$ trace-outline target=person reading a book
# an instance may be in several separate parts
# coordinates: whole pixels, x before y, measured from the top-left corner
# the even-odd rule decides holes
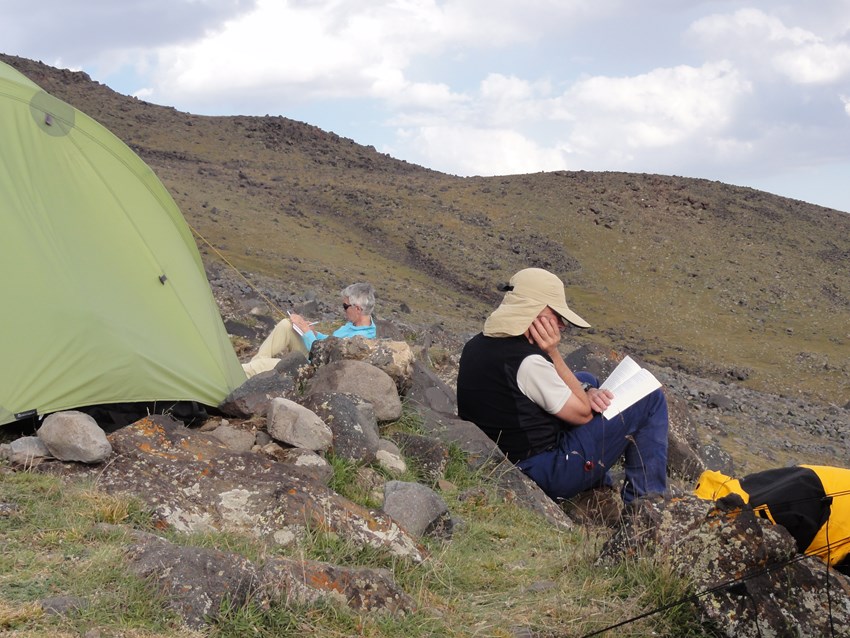
[[[572,372],[557,348],[567,323],[584,328],[590,325],[567,306],[563,282],[555,275],[540,268],[527,268],[513,275],[501,305],[486,319],[483,331],[467,342],[462,351],[457,382],[458,413],[461,418],[474,423],[487,434],[516,466],[533,480],[553,499],[567,499],[591,488],[613,485],[608,470],[624,455],[625,480],[621,493],[626,504],[638,497],[666,491],[668,407],[659,383],[646,371],[651,381],[629,407],[616,405],[620,391],[600,388],[596,377],[586,372]],[[633,380],[644,386],[644,375],[638,373]]]
[[[266,338],[253,358],[242,366],[249,378],[259,373],[274,369],[280,360],[279,355],[294,351],[308,356],[314,342],[326,339],[330,336],[314,330],[314,323],[309,322],[299,314],[289,312],[289,318],[281,320]],[[348,338],[356,336],[372,339],[376,338],[376,327],[371,317],[375,304],[375,295],[373,287],[367,283],[353,283],[341,291],[343,311],[347,322],[330,335],[339,338]]]

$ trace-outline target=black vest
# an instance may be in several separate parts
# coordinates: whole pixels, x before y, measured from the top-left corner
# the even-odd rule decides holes
[[[536,354],[551,360],[538,346],[529,343],[525,336],[502,338],[487,337],[479,333],[465,345],[461,356],[457,384],[458,414],[462,419],[473,422],[492,439],[511,461],[516,462],[555,446],[560,432],[566,424],[537,405],[521,392],[517,383],[517,372],[523,360],[530,355]]]

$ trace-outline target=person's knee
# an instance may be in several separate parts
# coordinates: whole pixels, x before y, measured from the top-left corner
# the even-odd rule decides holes
[[[594,387],[599,388],[599,382],[597,378],[592,374],[586,371],[579,371],[574,374],[578,380],[583,383],[590,383]]]

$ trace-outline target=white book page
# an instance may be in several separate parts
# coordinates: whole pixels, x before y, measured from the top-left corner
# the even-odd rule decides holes
[[[640,368],[633,360],[629,359],[628,369],[632,371],[628,377],[619,374],[616,383],[609,384],[613,377],[619,373],[620,365],[601,387],[612,390],[614,398],[603,414],[604,419],[611,419],[662,385],[648,370]]]
[[[607,389],[613,392],[618,386],[641,370],[640,366],[629,356],[625,356],[608,378],[601,384],[600,389]]]
[[[298,334],[303,337],[304,333],[298,326],[291,322],[292,329]],[[291,311],[287,310],[287,315],[291,317]]]

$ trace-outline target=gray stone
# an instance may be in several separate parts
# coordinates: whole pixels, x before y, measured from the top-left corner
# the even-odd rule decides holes
[[[405,458],[407,458],[425,480],[434,482],[443,477],[448,460],[448,447],[438,439],[432,437],[403,432],[399,432],[392,435],[399,447]]]
[[[86,610],[90,606],[86,599],[74,596],[56,596],[41,600],[41,607],[47,614],[52,615],[64,616],[72,613]]]
[[[400,419],[402,412],[402,405],[396,385],[387,373],[372,365],[363,361],[345,360],[328,364],[319,368],[308,384],[309,394],[326,393],[345,393],[358,396],[373,405],[375,417],[379,421],[390,421]]]
[[[8,446],[4,446],[7,450],[6,458],[13,464],[28,467],[36,465],[46,459],[54,457],[46,445],[39,437],[33,436],[26,436],[12,441]]]
[[[385,485],[383,511],[390,516],[415,537],[420,537],[440,527],[445,527],[446,522],[450,520],[448,508],[444,500],[435,492],[422,484],[398,481],[388,481]],[[450,524],[448,530],[450,534]]]
[[[356,396],[348,394],[323,394],[311,394],[304,398],[304,406],[314,411],[331,429],[333,433],[332,451],[342,458],[356,462],[371,463],[375,461],[380,438],[372,404]]]
[[[283,463],[289,464],[307,472],[323,483],[328,484],[333,475],[333,469],[327,460],[312,450],[300,448],[284,448],[274,442],[270,442],[261,448],[263,453]]]
[[[43,425],[38,429],[37,434],[54,457],[63,461],[71,461],[95,464],[105,461],[112,454],[112,448],[105,434],[92,417],[82,412],[76,411],[65,411],[52,414],[45,418]]]
[[[380,439],[376,455],[376,459],[380,466],[395,474],[402,474],[407,470],[407,466],[397,445],[392,441],[385,439]]]
[[[411,387],[405,396],[411,403],[428,408],[438,413],[453,415],[457,412],[456,392],[444,382],[422,362],[417,360],[412,366]]]
[[[291,400],[282,398],[276,398],[271,401],[269,405],[267,428],[269,435],[274,439],[292,446],[316,451],[329,449],[333,441],[333,434],[331,428],[313,411]]]
[[[220,425],[219,427],[211,431],[211,435],[220,441],[228,448],[236,452],[247,452],[251,450],[255,442],[255,433],[229,425]]]
[[[248,418],[258,415],[265,415],[272,399],[279,397],[294,397],[297,393],[295,380],[289,376],[278,374],[274,371],[268,371],[252,377],[233,391],[218,407],[226,415],[239,418]]]

